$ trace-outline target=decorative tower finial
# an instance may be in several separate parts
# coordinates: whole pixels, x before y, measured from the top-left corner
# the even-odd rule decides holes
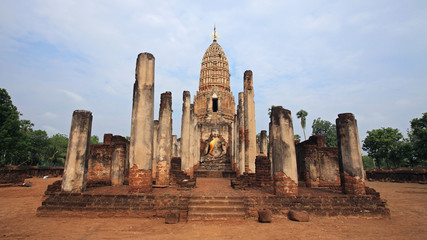
[[[214,33],[209,36],[214,40],[212,41],[216,41],[220,36],[216,33],[216,25],[214,25]]]

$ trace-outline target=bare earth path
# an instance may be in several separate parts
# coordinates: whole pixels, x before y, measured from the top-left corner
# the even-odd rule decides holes
[[[380,192],[382,197],[388,200],[392,215],[391,219],[372,219],[357,217],[336,217],[332,218],[312,217],[308,223],[301,223],[289,221],[284,217],[275,217],[272,224],[259,224],[255,219],[241,220],[236,220],[225,222],[201,222],[181,223],[173,225],[164,225],[164,219],[110,218],[41,218],[35,217],[37,207],[40,206],[42,197],[47,185],[59,179],[39,179],[35,178],[26,180],[34,185],[28,188],[18,187],[0,188],[0,239],[175,239],[294,239],[427,239],[427,185],[403,183],[391,183],[371,182],[367,184]]]

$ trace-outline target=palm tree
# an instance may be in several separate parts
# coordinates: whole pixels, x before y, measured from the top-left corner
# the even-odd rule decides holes
[[[305,129],[306,125],[306,117],[308,114],[306,111],[301,109],[300,111],[295,114],[298,116],[296,117],[301,119],[301,125],[303,129],[304,137],[305,141],[306,139]]]

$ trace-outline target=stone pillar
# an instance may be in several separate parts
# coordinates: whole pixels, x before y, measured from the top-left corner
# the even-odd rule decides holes
[[[253,83],[253,76],[252,71],[248,70],[244,74],[244,102],[245,108],[244,106],[245,132],[245,158],[247,169],[246,169],[248,173],[255,173],[256,144],[256,135],[255,112],[254,94]]]
[[[340,166],[341,184],[344,193],[348,194],[365,195],[365,185],[364,181],[365,177],[365,171],[364,173],[359,137],[356,119],[352,113],[344,113],[337,116],[336,123]]]
[[[62,187],[62,191],[71,192],[82,192],[86,189],[87,179],[87,174],[89,154],[89,148],[92,124],[92,114],[90,111],[76,110],[73,113],[66,158],[63,176]]]
[[[298,195],[298,181],[297,166],[292,119],[290,111],[279,106],[275,107],[272,107],[270,121],[271,125],[271,129],[270,133],[271,139],[270,145],[272,146],[273,171],[274,183],[274,190],[276,195]]]
[[[260,154],[266,156],[267,156],[267,132],[266,130],[262,130],[260,136]]]
[[[256,135],[256,156],[260,155],[260,146],[261,142],[260,142],[261,140],[259,135]]]
[[[154,106],[154,77],[155,59],[153,55],[149,53],[142,53],[138,55],[136,67],[136,78],[134,86],[133,102],[131,128],[131,134],[129,154],[129,163],[130,167],[129,172],[129,187],[131,192],[149,192],[152,188],[152,172],[151,172],[153,156]]]
[[[153,179],[157,179],[157,165],[159,154],[159,137],[158,139],[159,131],[159,120],[154,120],[153,131],[153,151],[152,170],[152,177]]]
[[[177,137],[176,135],[172,135],[172,157],[178,157],[177,148]]]
[[[240,174],[239,164],[238,153],[238,140],[239,142],[238,133],[238,119],[236,114],[234,115],[233,124],[232,140],[233,144],[233,160],[232,158],[234,169],[232,169],[236,172],[237,176],[237,178]]]
[[[191,99],[190,92],[188,91],[184,91],[183,94],[182,118],[181,125],[181,166],[182,170],[188,174],[190,173],[190,169],[192,165],[190,157],[190,111]]]
[[[272,137],[273,137],[271,133],[272,131],[272,124],[270,120],[269,127],[269,143],[270,143],[268,147],[268,158],[270,162],[271,168],[270,172],[272,177],[273,177],[273,165],[272,154],[273,156],[272,151],[272,144],[271,144],[273,140]]]
[[[238,150],[239,160],[239,167],[240,175],[242,175],[245,171],[246,164],[245,159],[245,142],[244,113],[244,94],[245,93],[241,92],[238,95],[239,98],[238,103],[238,108],[237,112],[238,120],[238,136],[239,140],[238,144],[239,148]]]
[[[122,143],[118,144],[115,144],[115,148],[113,152],[112,158],[112,162],[110,175],[111,181],[112,186],[118,186],[123,185],[125,172],[126,152],[126,143]]]
[[[158,140],[159,144],[158,148],[159,153],[157,161],[157,174],[156,185],[169,185],[169,181],[170,163],[172,155],[172,96],[171,92],[166,92],[161,94],[161,100],[159,114],[159,127]]]
[[[194,106],[195,105],[191,104],[191,113],[190,140],[191,142],[190,151],[192,159],[192,164],[190,173],[190,177],[193,178],[194,176],[194,170],[196,166],[197,168],[200,160],[200,130],[198,124],[197,116],[194,111]]]
[[[189,140],[190,144],[189,145],[189,170],[186,171],[187,175],[188,174],[192,179],[194,174],[195,156],[195,128],[194,124],[196,116],[194,112],[194,104],[190,104],[190,112],[189,131]]]
[[[177,153],[177,157],[181,158],[181,138],[178,138],[176,142],[176,148],[177,150],[176,149]]]

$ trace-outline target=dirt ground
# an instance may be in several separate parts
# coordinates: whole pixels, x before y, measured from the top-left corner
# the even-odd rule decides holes
[[[42,197],[47,185],[59,179],[52,178],[46,179],[33,178],[26,181],[32,183],[32,187],[16,187],[0,188],[0,239],[175,239],[300,239],[427,239],[427,185],[412,183],[397,183],[367,182],[368,186],[372,187],[381,193],[382,198],[387,199],[392,216],[391,218],[382,219],[359,217],[319,217],[311,216],[310,222],[305,223],[293,222],[284,217],[278,216],[274,218],[272,223],[258,223],[255,218],[244,220],[236,220],[224,222],[193,222],[170,225],[164,224],[164,219],[112,218],[95,218],[36,217],[36,210],[41,204]]]

